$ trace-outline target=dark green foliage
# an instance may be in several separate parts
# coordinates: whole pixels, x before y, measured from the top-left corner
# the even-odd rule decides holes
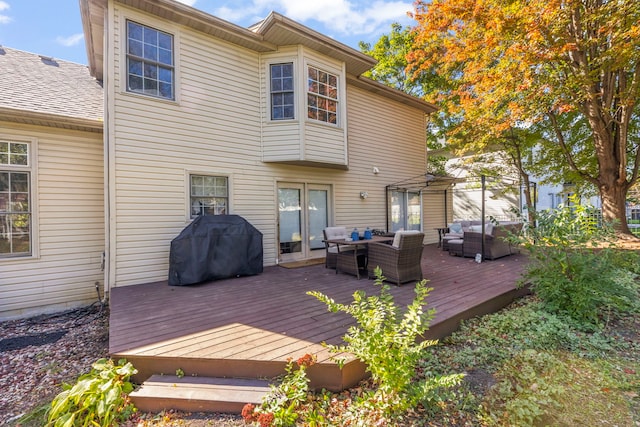
[[[56,427],[95,426],[107,427],[114,426],[130,418],[135,410],[129,399],[128,395],[133,389],[133,385],[127,380],[138,371],[129,363],[121,359],[116,366],[111,359],[100,359],[92,365],[92,371],[87,374],[80,376],[75,385],[64,384],[64,391],[57,395],[52,402],[48,415],[47,427]]]
[[[624,252],[615,248],[611,243],[613,235],[613,228],[599,219],[598,212],[591,207],[577,205],[537,213],[537,228],[529,227],[526,235],[519,238],[518,243],[524,246],[530,254],[530,262],[525,273],[525,280],[550,312],[567,315],[588,327],[595,325],[611,317],[638,310],[638,285],[636,279],[639,258],[636,253]]]

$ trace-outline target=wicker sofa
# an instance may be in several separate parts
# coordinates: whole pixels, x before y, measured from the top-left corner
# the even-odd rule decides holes
[[[523,224],[518,222],[504,222],[496,225],[489,223],[485,225],[484,258],[491,260],[513,254],[518,250],[512,245],[506,240],[509,235],[515,234],[519,234],[522,228]],[[463,240],[462,249],[464,257],[474,257],[478,254],[482,253],[482,229],[478,230],[473,227],[464,232],[462,239]]]
[[[423,276],[421,266],[421,262],[423,247],[424,233],[413,231],[398,231],[395,236],[392,244],[379,243],[372,243],[368,244],[368,253],[367,268],[369,278],[373,278],[375,269],[378,265],[382,270],[383,276],[389,281],[398,285],[413,280],[417,281],[422,280]]]

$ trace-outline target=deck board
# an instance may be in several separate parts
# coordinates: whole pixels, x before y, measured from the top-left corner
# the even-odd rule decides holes
[[[296,359],[308,352],[317,353],[320,362],[330,364],[330,355],[320,343],[338,344],[349,326],[355,322],[344,313],[329,313],[325,305],[306,293],[312,290],[321,292],[341,303],[349,303],[355,291],[361,289],[370,294],[378,292],[372,280],[335,272],[319,264],[298,268],[266,267],[261,275],[220,280],[192,286],[169,287],[165,281],[125,287],[115,287],[111,289],[110,336],[110,354],[119,357],[137,357],[142,359],[163,358],[198,360],[235,361],[273,362],[284,363],[291,358]],[[528,259],[520,254],[478,264],[472,259],[452,256],[429,244],[423,252],[422,265],[423,273],[433,290],[427,298],[427,307],[436,309],[429,338],[436,338],[443,333],[437,326],[466,316],[485,302],[500,299],[513,290]],[[398,305],[407,306],[415,296],[413,284],[409,283],[399,287],[392,285],[391,290]]]

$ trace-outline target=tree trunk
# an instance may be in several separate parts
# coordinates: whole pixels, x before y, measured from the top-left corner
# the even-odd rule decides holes
[[[606,184],[601,184],[599,189],[602,203],[602,213],[605,221],[614,223],[614,227],[617,233],[622,234],[632,235],[627,223],[626,212],[626,183],[621,185],[612,180],[613,182],[608,185]]]
[[[523,181],[524,192],[525,198],[525,203],[527,207],[527,213],[529,225],[531,227],[535,227],[535,210],[533,204],[533,198],[531,192],[531,184],[530,180],[529,175],[521,171],[521,177]]]

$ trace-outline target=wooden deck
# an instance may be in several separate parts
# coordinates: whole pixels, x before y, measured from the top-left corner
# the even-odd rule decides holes
[[[373,281],[365,278],[359,280],[347,274],[338,274],[320,264],[294,269],[287,269],[279,266],[269,267],[260,275],[222,280],[193,286],[171,287],[164,282],[113,288],[111,292],[110,333],[110,352],[114,358],[127,358],[139,371],[135,381],[142,381],[154,374],[174,374],[179,368],[188,376],[255,378],[271,378],[283,373],[288,358],[296,359],[307,353],[316,354],[319,362],[307,371],[313,386],[336,390],[352,386],[365,377],[365,366],[355,359],[340,370],[321,343],[339,343],[346,330],[354,321],[344,314],[329,313],[325,305],[305,293],[311,290],[321,291],[339,302],[349,303],[354,290],[363,289],[369,294],[377,291]],[[457,328],[460,320],[500,309],[525,292],[514,290],[526,260],[525,255],[515,255],[478,264],[471,259],[452,256],[430,244],[424,248],[422,266],[424,276],[434,289],[427,299],[427,305],[438,310],[427,338],[442,338]],[[413,286],[409,283],[399,287],[391,286],[397,303],[406,306],[414,297]]]

